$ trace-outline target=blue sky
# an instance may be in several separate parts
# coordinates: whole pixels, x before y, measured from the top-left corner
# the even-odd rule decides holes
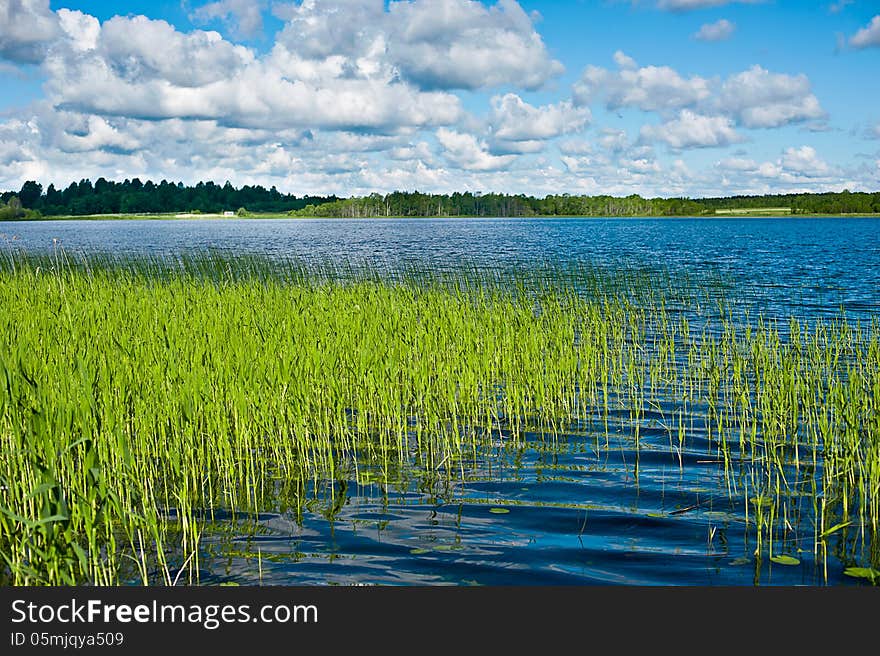
[[[15,189],[28,179],[61,185],[83,178],[140,178],[261,184],[297,194],[363,194],[396,190],[449,191],[460,189],[504,192],[684,196],[880,189],[880,4],[875,1],[712,0],[496,1],[454,0],[220,0],[98,1],[0,0],[0,159],[0,189]]]

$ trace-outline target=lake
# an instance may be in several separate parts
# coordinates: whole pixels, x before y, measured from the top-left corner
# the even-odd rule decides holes
[[[480,267],[525,266],[532,262],[581,261],[601,266],[656,267],[697,275],[716,271],[747,291],[761,312],[787,314],[793,311],[824,314],[842,309],[852,315],[869,316],[877,311],[880,295],[880,218],[586,219],[391,219],[357,220],[305,219],[149,220],[73,220],[32,222],[0,222],[0,243],[30,251],[50,252],[58,245],[68,253],[167,254],[212,250],[318,261],[346,260],[388,268],[412,262],[443,270],[464,261]]]
[[[570,426],[553,440],[529,431],[513,449],[499,441],[478,451],[456,479],[433,479],[417,466],[394,482],[373,480],[367,463],[315,484],[297,513],[275,506],[248,520],[217,513],[203,543],[201,582],[256,584],[433,584],[821,585],[858,583],[841,573],[849,558],[845,538],[828,557],[829,567],[813,552],[814,515],[798,502],[787,508],[792,531],[780,539],[779,549],[798,556],[796,566],[755,557],[755,542],[742,520],[749,512],[739,495],[729,496],[709,439],[697,434],[672,458],[660,415],[645,423],[638,450],[626,430],[615,428],[610,436],[590,425]],[[340,260],[390,269],[413,263],[444,271],[464,262],[478,267],[527,269],[531,264],[578,261],[604,267],[661,269],[685,276],[718,275],[732,287],[737,306],[771,316],[810,319],[840,315],[869,321],[877,318],[880,307],[880,218],[710,219],[184,220],[55,221],[0,223],[0,246],[32,252],[98,253],[166,255],[210,251],[322,262]]]

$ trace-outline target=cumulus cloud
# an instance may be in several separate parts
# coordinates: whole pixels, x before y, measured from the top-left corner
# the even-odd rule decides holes
[[[818,155],[815,149],[810,146],[803,146],[799,148],[788,148],[784,151],[781,161],[782,168],[787,171],[810,178],[828,176],[831,172],[831,167],[823,160]]]
[[[622,158],[619,163],[623,167],[629,171],[636,174],[657,173],[663,169],[656,160],[646,158],[632,159],[628,159]]]
[[[58,10],[57,14],[60,26],[67,38],[66,45],[76,53],[80,53],[96,49],[101,32],[100,23],[97,18],[77,10],[62,9]]]
[[[656,140],[664,142],[674,149],[716,147],[728,145],[742,140],[735,130],[730,119],[722,116],[705,116],[697,114],[690,110],[684,108],[679,114],[677,118],[666,122],[660,125],[649,125],[643,126],[640,132],[642,138],[648,140]]]
[[[232,29],[235,33],[245,37],[253,37],[263,32],[263,13],[266,9],[268,4],[266,0],[218,0],[195,8],[190,16],[191,20],[203,23],[219,20]]]
[[[710,81],[699,76],[683,77],[672,68],[665,66],[654,66],[636,67],[635,61],[618,51],[614,57],[620,67],[616,72],[589,65],[573,88],[573,98],[577,104],[586,105],[601,99],[611,110],[626,107],[636,107],[644,111],[655,111],[674,110],[693,105],[710,97]]]
[[[830,182],[839,172],[820,157],[813,147],[805,145],[798,147],[790,147],[785,149],[779,158],[773,161],[758,162],[752,159],[739,157],[727,158],[716,162],[715,167],[720,171],[738,174],[747,178],[760,178],[778,180],[790,183],[799,183],[823,180]]]
[[[0,57],[16,63],[29,64],[41,63],[51,42],[59,35],[60,29],[57,16],[50,10],[49,0],[4,0],[0,5]]]
[[[278,39],[287,49],[308,60],[334,59],[339,64],[354,70],[365,65],[392,67],[404,79],[424,89],[476,89],[510,85],[534,90],[564,71],[561,63],[552,59],[530,18],[516,0],[500,0],[490,8],[474,0],[402,0],[390,2],[386,10],[384,0],[304,0],[301,4],[283,5],[274,12],[288,22]]]
[[[514,161],[515,155],[494,155],[489,152],[487,144],[479,140],[473,135],[444,128],[439,128],[436,134],[437,139],[444,150],[443,154],[450,163],[459,168],[467,170],[488,171],[506,168]]]
[[[593,145],[587,141],[580,139],[568,139],[558,143],[558,148],[560,152],[566,155],[585,155],[593,152]]]
[[[173,118],[217,120],[231,127],[313,128],[392,130],[413,126],[449,125],[462,114],[458,98],[445,92],[425,92],[394,79],[388,70],[367,71],[357,77],[336,66],[312,71],[303,75],[282,45],[261,59],[248,48],[228,42],[216,32],[196,31],[183,34],[164,21],[138,17],[115,17],[102,25],[93,47],[81,47],[88,40],[80,39],[80,52],[59,52],[48,55],[45,66],[50,78],[47,84],[50,99],[57,107],[101,115],[159,120]],[[65,29],[87,31],[94,27],[80,16],[65,22]]]
[[[568,101],[536,107],[524,102],[517,94],[509,93],[502,96],[494,96],[491,101],[492,108],[489,118],[491,134],[495,144],[494,150],[508,152],[532,152],[543,149],[543,141],[582,130],[590,120],[591,114],[587,107],[576,107]]]
[[[600,132],[598,142],[603,149],[612,152],[620,152],[629,147],[630,141],[626,132],[622,130],[611,128],[603,128]]]
[[[195,31],[184,35],[166,21],[149,19],[143,16],[115,17],[101,25],[99,45],[100,51],[94,54],[101,61],[85,58],[78,60],[90,68],[90,64],[105,65],[110,73],[132,85],[153,79],[179,87],[201,87],[222,80],[239,72],[256,60],[250,49],[226,41],[215,31]]]
[[[618,52],[614,56],[620,68],[615,71],[589,65],[573,87],[573,98],[579,106],[601,101],[611,110],[631,106],[646,111],[658,112],[669,119],[683,109],[688,109],[697,114],[728,117],[740,125],[750,128],[774,128],[792,123],[824,119],[827,115],[813,93],[807,76],[772,73],[757,65],[745,71],[730,76],[723,82],[698,76],[684,77],[672,68],[665,66],[634,67],[634,61]]]
[[[857,31],[849,40],[850,45],[856,48],[880,47],[880,14],[873,17],[869,24],[865,27]]]
[[[716,164],[717,168],[725,171],[738,172],[753,172],[757,170],[758,164],[755,160],[739,157],[731,157],[720,160]]]
[[[826,115],[816,96],[812,94],[809,79],[803,74],[794,76],[772,73],[756,65],[748,70],[729,77],[720,88],[720,110],[735,116],[742,125],[753,128],[773,128],[791,123],[813,119],[823,119]]]
[[[613,58],[616,64],[622,69],[634,69],[638,67],[637,62],[631,57],[619,50],[614,53]]]
[[[725,19],[720,19],[713,23],[703,24],[699,30],[694,34],[694,38],[701,41],[714,42],[726,40],[732,36],[736,28],[735,24]]]
[[[563,72],[562,64],[550,58],[541,37],[535,30],[531,19],[515,0],[500,0],[490,8],[473,0],[432,0],[427,1],[392,2],[389,7],[389,21],[394,27],[389,49],[393,60],[405,77],[423,86],[434,88],[464,88],[471,89],[511,84],[528,89],[535,89]]]
[[[96,116],[75,116],[74,120],[80,125],[70,125],[60,131],[53,142],[59,149],[67,153],[78,153],[102,150],[132,153],[141,146],[140,141],[131,135],[119,130],[102,117]]]

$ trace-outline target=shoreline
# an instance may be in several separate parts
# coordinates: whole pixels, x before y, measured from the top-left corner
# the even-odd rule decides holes
[[[814,214],[744,213],[732,213],[705,215],[637,215],[615,216],[553,215],[514,216],[488,216],[466,215],[433,216],[393,216],[353,217],[332,216],[328,217],[308,216],[291,216],[279,213],[254,213],[245,217],[234,216],[230,217],[218,214],[164,213],[157,214],[117,214],[44,216],[36,219],[16,219],[0,221],[0,224],[11,223],[33,223],[55,221],[112,221],[145,220],[189,221],[196,220],[215,221],[277,219],[308,220],[337,220],[354,221],[377,220],[460,220],[464,219],[493,220],[593,219],[600,220],[617,219],[621,220],[636,219],[700,219],[704,220],[755,219],[791,219],[830,218],[838,219],[857,218],[880,218],[880,213],[836,214],[820,213]]]

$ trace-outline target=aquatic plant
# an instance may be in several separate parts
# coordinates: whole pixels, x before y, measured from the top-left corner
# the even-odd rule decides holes
[[[823,560],[831,549],[853,577],[880,568],[878,525],[880,499],[880,322],[764,318],[742,313],[722,280],[681,280],[662,270],[604,270],[580,264],[489,270],[465,267],[441,274],[410,265],[390,271],[348,263],[279,262],[211,255],[170,259],[71,258],[60,249],[47,256],[6,253],[0,259],[0,576],[11,584],[197,583],[202,537],[218,512],[248,517],[271,502],[298,511],[321,489],[331,518],[346,495],[331,482],[374,475],[389,483],[413,463],[435,478],[455,479],[485,444],[515,445],[526,430],[542,433],[551,447],[570,426],[590,426],[598,451],[610,447],[610,433],[627,435],[637,455],[648,432],[661,425],[668,438],[668,458],[679,467],[688,441],[705,440],[759,557],[788,566],[797,558],[780,550],[801,521],[813,522],[810,551]]]

